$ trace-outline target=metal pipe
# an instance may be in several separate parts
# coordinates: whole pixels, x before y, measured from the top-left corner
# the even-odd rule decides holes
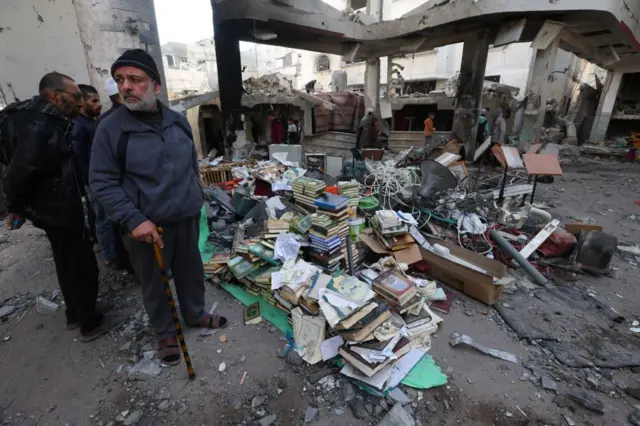
[[[494,229],[490,231],[491,238],[497,243],[499,247],[506,251],[525,271],[534,281],[537,284],[546,288],[553,286],[546,277],[545,277],[521,255],[515,248]]]
[[[349,275],[353,276],[354,272],[353,264],[352,245],[350,234],[345,237],[346,241],[347,251],[347,262],[349,271]]]

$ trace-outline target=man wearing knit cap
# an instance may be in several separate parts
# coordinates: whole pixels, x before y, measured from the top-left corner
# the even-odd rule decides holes
[[[199,181],[199,171],[196,152],[187,120],[158,101],[161,85],[160,74],[151,56],[141,49],[127,50],[112,66],[111,73],[117,84],[124,108],[119,108],[101,121],[94,138],[89,178],[92,191],[106,209],[110,219],[120,224],[130,236],[123,236],[130,258],[142,287],[144,304],[158,339],[158,359],[169,365],[179,364],[180,354],[174,326],[154,254],[153,243],[163,248],[164,260],[173,273],[182,316],[187,324],[197,327],[218,328],[227,326],[226,318],[206,314],[204,303],[204,271],[198,247],[199,217],[204,198]]]

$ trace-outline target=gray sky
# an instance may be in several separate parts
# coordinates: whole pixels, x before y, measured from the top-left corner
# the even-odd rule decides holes
[[[172,0],[154,0],[157,23],[159,28],[160,43],[163,44],[169,41],[187,43],[193,43],[205,38],[209,38],[213,36],[213,25],[211,5],[210,0],[184,0],[180,1]]]

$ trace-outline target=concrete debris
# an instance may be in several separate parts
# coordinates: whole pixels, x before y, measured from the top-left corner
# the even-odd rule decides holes
[[[572,419],[565,415],[564,417],[566,422],[568,426],[576,426],[576,424]]]
[[[219,373],[220,372],[224,372],[226,369],[226,364],[225,362],[221,362],[218,368]]]
[[[141,419],[144,413],[140,410],[136,410],[129,415],[123,423],[124,426],[129,426],[136,425]]]
[[[277,415],[273,414],[260,419],[259,423],[260,425],[261,426],[269,426],[273,425],[276,421],[277,419]]]
[[[168,410],[170,405],[170,401],[168,400],[164,400],[158,404],[158,408],[162,411],[166,411]]]
[[[304,422],[307,423],[311,422],[314,418],[316,415],[318,411],[318,408],[308,406],[306,410],[305,415]]]
[[[633,412],[630,413],[628,417],[628,421],[631,425],[636,426],[640,426],[640,409],[636,408]]]
[[[15,311],[15,307],[10,305],[7,305],[0,308],[0,319],[4,318],[10,315]]]
[[[266,396],[256,396],[252,399],[251,406],[252,410],[255,410],[263,405],[266,401]]]
[[[541,385],[543,389],[553,391],[557,391],[557,386],[556,382],[546,375],[543,375],[541,379]]]
[[[138,363],[130,368],[128,372],[128,376],[129,380],[139,380],[141,381],[148,380],[161,374],[162,369],[157,360],[153,359],[141,359]]]
[[[285,77],[278,73],[264,75],[257,78],[251,77],[243,82],[244,90],[250,94],[273,95],[282,94],[288,96],[293,96],[292,86],[292,82]]]
[[[581,390],[576,390],[574,391],[570,391],[565,394],[557,395],[553,400],[554,403],[562,408],[574,405],[578,405],[588,410],[598,414],[604,414],[604,403],[591,394]]]
[[[392,407],[392,408],[378,424],[378,426],[415,426],[416,423],[412,416],[407,412],[400,403],[398,403]]]

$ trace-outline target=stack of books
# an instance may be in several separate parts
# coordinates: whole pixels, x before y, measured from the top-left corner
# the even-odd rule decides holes
[[[326,185],[323,181],[306,177],[303,176],[292,182],[293,195],[296,205],[296,209],[304,214],[309,214],[316,211],[315,200],[325,191]]]
[[[378,210],[375,215],[375,219],[371,222],[375,222],[380,233],[386,236],[394,236],[408,232],[408,228],[406,224],[402,222],[395,211],[391,210]]]
[[[375,292],[391,306],[401,311],[410,305],[414,304],[420,300],[415,283],[407,278],[400,272],[396,270],[387,270],[373,280],[372,289]]]
[[[269,239],[273,239],[277,238],[279,234],[288,232],[290,228],[291,224],[287,221],[269,218],[266,223],[266,227],[265,231],[264,238]]]
[[[347,182],[338,182],[338,191],[339,195],[349,198],[348,205],[350,207],[358,207],[360,199],[359,192],[359,184],[356,180],[352,180]]]

